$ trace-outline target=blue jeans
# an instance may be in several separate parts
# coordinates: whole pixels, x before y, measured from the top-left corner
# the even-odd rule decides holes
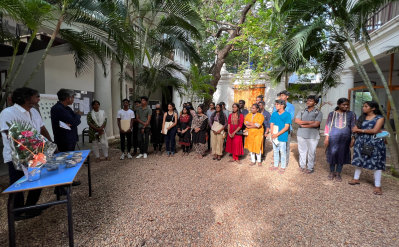
[[[286,156],[287,152],[286,148],[287,142],[279,142],[279,144],[277,147],[273,142],[274,158],[274,166],[277,167],[279,166],[280,156],[281,153],[281,168],[285,169],[286,167]]]
[[[177,129],[178,128],[174,127],[170,129],[169,130],[165,136],[166,150],[168,155],[169,153],[173,154],[175,153],[176,139],[176,133]]]
[[[330,164],[330,172],[334,172],[341,173],[343,166],[343,164],[335,164],[337,165],[333,164]]]

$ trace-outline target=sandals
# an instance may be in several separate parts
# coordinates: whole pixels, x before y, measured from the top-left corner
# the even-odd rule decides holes
[[[335,173],[335,180],[338,182],[342,182],[342,179],[339,173]]]
[[[305,171],[305,169],[300,167],[299,166],[298,171],[303,172]]]
[[[376,195],[382,195],[382,192],[381,187],[375,187],[374,190],[373,194]]]
[[[197,159],[202,159],[204,157],[201,155],[197,155]]]
[[[360,185],[360,184],[359,180],[355,179],[353,179],[347,183],[351,184],[349,185]]]
[[[235,161],[239,164],[241,164],[243,163],[239,160],[237,160]]]
[[[233,159],[232,159],[227,162],[231,162],[231,163],[236,161]]]
[[[271,166],[273,167],[269,167],[268,170],[273,171],[280,169],[277,167]]]
[[[330,172],[330,174],[326,177],[330,180],[333,180],[335,176],[335,173],[334,172]],[[342,180],[342,179],[341,178],[341,180]]]
[[[261,162],[258,162],[258,167],[263,167]]]
[[[313,173],[314,172],[313,168],[312,170],[306,169],[304,172],[304,173],[309,174]]]
[[[284,168],[285,169],[281,168],[280,169],[278,172],[280,174],[284,174],[286,169]]]
[[[256,164],[256,162],[252,162],[248,165],[253,166],[257,165]]]

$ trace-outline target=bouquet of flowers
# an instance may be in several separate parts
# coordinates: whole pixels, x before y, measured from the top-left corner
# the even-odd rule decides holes
[[[46,163],[47,157],[51,157],[56,149],[57,148],[56,144],[49,142],[46,138],[39,134],[35,128],[28,123],[23,121],[17,120],[7,124],[9,127],[9,133],[8,135],[11,140],[10,144],[12,152],[11,152],[13,163],[16,169],[23,170],[28,180],[30,180],[29,177],[41,172],[40,171],[40,168]],[[31,174],[32,171],[36,174]],[[40,173],[39,176],[40,179]]]

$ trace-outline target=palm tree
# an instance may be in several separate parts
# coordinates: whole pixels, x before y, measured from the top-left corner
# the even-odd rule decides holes
[[[201,75],[201,73],[198,67],[194,65],[191,65],[190,70],[186,75],[185,74],[188,83],[185,85],[185,89],[187,93],[187,95],[191,102],[193,101],[195,96],[196,96],[202,99],[208,99],[213,97],[210,93],[211,90],[215,90],[213,86],[209,84],[211,79],[214,78],[210,75]]]
[[[361,34],[364,36],[364,21],[365,17],[374,11],[377,7],[377,3],[371,4],[372,0],[361,0],[357,1],[349,0],[340,0],[336,1],[328,0],[317,1],[311,0],[288,0],[284,1],[277,1],[278,9],[283,10],[280,15],[286,19],[287,29],[288,30],[287,39],[282,48],[282,53],[284,60],[294,64],[299,64],[306,60],[305,53],[305,48],[309,47],[308,43],[320,43],[319,50],[315,49],[315,54],[327,51],[328,55],[323,63],[320,64],[322,69],[322,76],[323,80],[328,77],[333,81],[337,81],[342,70],[345,60],[345,54],[349,57],[355,66],[370,92],[374,100],[379,103],[378,98],[353,44],[353,39],[357,37]],[[399,165],[397,155],[399,148],[397,141],[394,137],[391,126],[387,125],[388,130],[392,137],[388,139],[389,147],[392,151],[395,171],[399,171]],[[387,93],[389,98],[390,92],[388,89]],[[387,119],[385,112],[383,112],[384,117]]]

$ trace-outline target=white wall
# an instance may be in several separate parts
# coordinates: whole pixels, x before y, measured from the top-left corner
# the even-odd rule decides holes
[[[48,55],[44,63],[45,71],[44,75],[45,87],[45,94],[56,94],[60,88],[64,88],[77,90],[88,91],[94,92],[94,66],[86,73],[79,77],[75,77],[75,66],[72,53],[67,55],[52,56]],[[81,123],[78,127],[78,132],[80,135],[84,128],[88,127],[87,122],[86,116],[82,116]]]
[[[43,51],[34,52],[27,54],[27,55],[16,79],[11,89],[15,89],[23,86],[30,76],[36,67],[42,57]],[[44,80],[45,82],[45,66],[42,65],[33,79],[28,86],[37,90],[41,93],[45,93]],[[3,58],[0,66],[0,70],[8,70],[10,61],[11,61],[11,57],[7,58]],[[14,73],[21,59],[21,56],[17,56],[14,63],[13,72]]]

